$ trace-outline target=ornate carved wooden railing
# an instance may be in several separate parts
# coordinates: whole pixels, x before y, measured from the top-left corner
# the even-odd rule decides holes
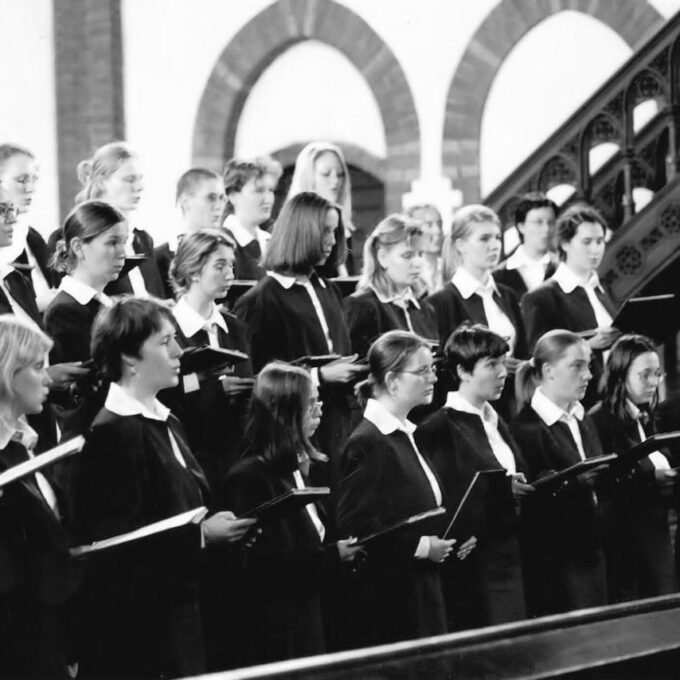
[[[489,679],[508,680],[568,677],[573,680],[654,677],[658,680],[676,678],[680,664],[680,594],[620,605],[586,610],[524,622],[371,648],[288,661],[215,674],[208,677],[218,680],[284,679],[289,680],[344,680],[348,678],[379,680],[412,680],[450,678],[458,680]]]
[[[619,70],[505,180],[485,198],[485,202],[499,213],[504,224],[512,223],[512,209],[518,196],[529,191],[548,191],[559,185],[571,185],[575,190],[570,200],[583,200],[593,203],[604,212],[612,228],[616,229],[635,214],[634,189],[644,188],[656,193],[674,178],[679,169],[678,142],[680,119],[680,12],[674,16]],[[616,144],[620,150],[594,173],[590,161],[591,150],[603,143]],[[634,124],[636,107],[650,101],[656,102],[657,112],[642,129],[636,130]]]

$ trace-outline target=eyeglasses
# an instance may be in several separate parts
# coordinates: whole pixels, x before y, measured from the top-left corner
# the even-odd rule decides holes
[[[436,370],[437,370],[435,365],[430,365],[428,366],[424,366],[418,369],[412,370],[407,370],[405,369],[400,372],[405,373],[409,373],[417,376],[422,378],[426,378],[432,375],[436,375]]]
[[[649,370],[645,370],[640,372],[636,374],[639,379],[647,383],[649,383],[654,380],[660,383],[665,380],[666,374],[662,372],[658,371]]]
[[[17,212],[16,205],[9,203],[0,203],[0,218],[5,218],[12,214],[16,217]]]

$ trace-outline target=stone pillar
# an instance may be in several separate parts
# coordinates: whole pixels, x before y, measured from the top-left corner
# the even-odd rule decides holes
[[[77,162],[90,156],[97,147],[105,143],[125,138],[122,49],[121,0],[53,0],[54,15],[55,76],[57,115],[57,140],[59,179],[59,196],[61,220],[73,206],[74,197],[79,188],[76,172]]]

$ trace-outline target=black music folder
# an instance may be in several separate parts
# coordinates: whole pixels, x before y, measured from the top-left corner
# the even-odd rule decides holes
[[[588,458],[577,463],[562,470],[548,474],[540,478],[530,482],[538,492],[543,491],[552,492],[556,491],[564,484],[574,480],[580,475],[600,466],[608,466],[615,462],[619,459],[617,454],[609,454],[592,458]]]
[[[145,255],[137,254],[135,255],[126,255],[124,264],[119,275],[119,279],[127,275],[133,269],[139,266],[147,260],[147,258]]]
[[[611,324],[625,333],[640,333],[650,337],[658,342],[662,342],[672,330],[673,326],[669,320],[676,318],[680,315],[680,302],[672,292],[663,294],[633,297],[622,304]]]
[[[301,489],[293,488],[280,495],[257,506],[245,512],[240,513],[240,518],[256,518],[261,520],[273,515],[287,513],[295,509],[299,509],[309,504],[319,500],[323,500],[329,497],[330,491],[329,487],[306,487]]]
[[[69,549],[73,557],[82,558],[96,555],[113,548],[135,544],[140,541],[152,541],[159,537],[167,538],[171,532],[200,524],[209,511],[206,507],[202,506],[150,524],[135,530],[106,539],[96,541]]]
[[[0,489],[11,483],[19,480],[38,471],[47,466],[63,460],[68,457],[80,452],[84,445],[86,439],[82,436],[78,436],[63,443],[22,463],[13,466],[0,474]]]
[[[490,496],[498,496],[507,491],[506,487],[510,483],[510,479],[505,469],[499,469],[476,472],[453,515],[452,519],[443,535],[444,539],[455,538],[460,544],[472,536],[478,535],[484,526],[485,518],[485,507]]]
[[[185,375],[196,373],[218,373],[228,367],[233,366],[248,360],[248,355],[240,351],[221,348],[216,348],[208,346],[203,346],[199,347],[192,347],[185,349],[180,359],[181,374]]]
[[[378,539],[400,531],[401,530],[419,523],[428,519],[443,515],[446,511],[445,507],[439,507],[404,518],[398,521],[355,540],[354,545],[364,545]]]
[[[304,356],[289,362],[293,365],[309,369],[314,368],[318,368],[326,365],[341,358],[341,356],[337,354],[325,354],[327,355]]]
[[[671,445],[680,443],[680,431],[674,431],[670,432],[654,434],[643,441],[624,451],[617,454],[612,466],[613,468],[618,469],[632,467],[651,453],[660,449]]]

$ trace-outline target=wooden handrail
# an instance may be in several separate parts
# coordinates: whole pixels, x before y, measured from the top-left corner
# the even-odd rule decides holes
[[[680,594],[611,606],[584,610],[539,619],[430,638],[270,664],[204,676],[217,680],[252,680],[270,678],[288,678],[298,680],[337,680],[348,678],[421,678],[454,677],[458,680],[497,678],[505,680],[554,677],[586,669],[605,667],[674,652],[680,656]]]

